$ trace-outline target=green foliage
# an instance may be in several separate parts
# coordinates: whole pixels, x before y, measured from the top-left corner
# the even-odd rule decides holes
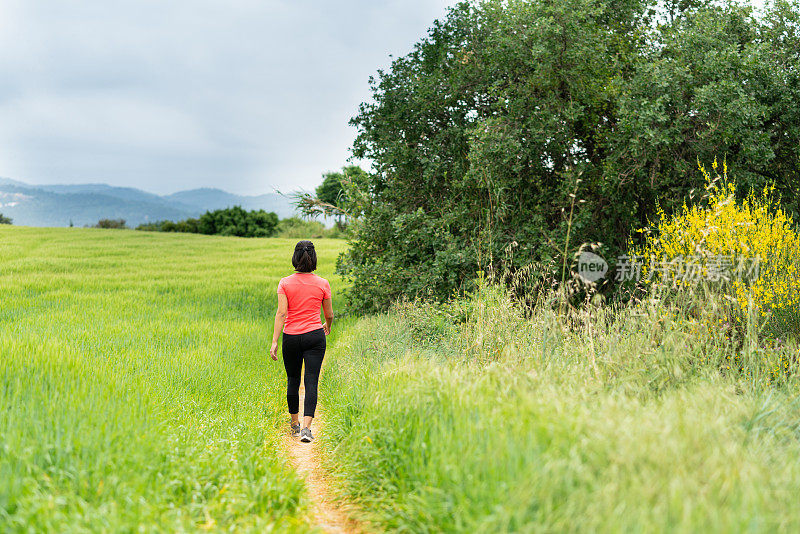
[[[321,215],[326,217],[335,216],[340,230],[344,231],[347,226],[347,221],[361,216],[369,187],[370,179],[368,174],[358,166],[350,165],[342,168],[342,172],[330,172],[323,174],[323,182],[316,190],[315,195],[300,192],[293,195],[295,208],[304,216],[310,218],[315,218]]]
[[[273,234],[278,224],[278,216],[274,213],[261,210],[246,211],[238,206],[207,212],[200,217],[198,227],[201,233],[209,235],[217,234],[225,236],[254,237],[268,237]]]
[[[12,219],[6,216],[4,216],[1,212],[0,215],[0,224],[5,224],[9,225],[13,223]]]
[[[341,172],[330,172],[323,175],[324,181],[316,190],[316,197],[323,202],[337,207],[339,211],[352,217],[358,215],[358,198],[354,198],[352,194],[369,185],[369,175],[357,165],[349,165],[342,168]]]
[[[331,238],[339,238],[343,237],[343,232],[336,226],[332,228],[328,229],[320,221],[305,220],[298,217],[280,219],[274,237],[298,239],[313,239],[326,237]]]
[[[199,220],[194,218],[190,218],[185,220],[175,222],[168,220],[151,223],[144,223],[136,227],[137,230],[150,231],[171,232],[194,233],[200,233],[199,226]]]
[[[753,17],[750,8],[733,3],[672,2],[658,6],[647,0],[489,1],[456,5],[407,56],[397,59],[371,83],[374,101],[362,104],[352,123],[359,129],[353,155],[373,161],[373,171],[358,189],[360,222],[351,222],[351,248],[339,267],[353,279],[353,303],[362,310],[385,309],[396,297],[429,294],[439,299],[473,287],[476,270],[516,269],[536,261],[559,263],[569,227],[574,251],[582,242],[603,243],[602,253],[610,258],[624,252],[630,230],[645,225],[658,203],[667,211],[680,206],[702,182],[695,177],[694,162],[724,155],[744,188],[760,188],[773,181],[788,213],[798,213],[797,181],[800,177],[800,57],[795,53],[800,45],[800,11],[794,3],[777,2],[763,18]],[[574,198],[577,202],[570,221],[567,213]]]
[[[304,239],[327,238],[339,238],[343,236],[343,232],[338,225],[333,228],[328,229],[321,222],[305,220],[295,217],[278,220],[276,215],[272,212],[268,213],[262,210],[246,212],[239,207],[235,207],[206,213],[198,219],[189,219],[177,222],[169,221],[162,221],[139,225],[136,230],[168,232],[178,232],[212,234],[247,237],[272,237]]]
[[[726,158],[731,175],[736,175],[739,197],[774,184],[786,210],[796,219],[800,211],[797,183],[800,178],[800,110],[796,104],[800,95],[800,57],[796,53],[800,43],[800,9],[799,4],[777,1],[762,19],[754,17],[750,8],[732,4],[700,9],[663,27],[653,36],[657,42],[647,47],[636,63],[631,78],[622,86],[617,100],[618,116],[610,144],[618,149],[608,161],[607,173],[620,176],[617,184],[609,182],[603,193],[619,200],[622,206],[635,207],[643,224],[643,216],[652,216],[656,201],[668,213],[681,209],[684,200],[691,200],[691,189],[702,190],[703,180],[696,172],[696,162]]]
[[[163,221],[138,225],[137,230],[169,232],[202,233],[202,234],[247,237],[269,237],[275,234],[279,222],[276,213],[260,210],[246,211],[238,206],[230,208],[208,211],[198,219],[190,218],[179,222]]]
[[[102,219],[93,227],[97,228],[110,229],[127,229],[126,221],[123,219]]]
[[[337,206],[340,199],[343,195],[342,178],[342,173],[336,172],[323,173],[323,181],[321,185],[317,187],[315,194],[318,199],[333,206]]]
[[[166,531],[307,532],[312,530],[303,483],[285,457],[278,428],[286,428],[284,366],[270,360],[267,353],[276,303],[275,289],[280,278],[291,273],[292,242],[281,240],[248,241],[190,235],[172,236],[137,232],[105,233],[83,229],[0,228],[5,253],[0,258],[0,287],[4,301],[0,318],[0,532],[149,532]],[[315,240],[320,273],[338,287],[332,259],[345,247],[341,240]]]

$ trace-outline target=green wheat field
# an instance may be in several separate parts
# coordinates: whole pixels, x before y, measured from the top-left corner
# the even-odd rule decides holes
[[[283,365],[268,358],[277,281],[292,272],[290,261],[294,240],[245,239],[108,230],[15,228],[0,228],[0,514],[0,530],[62,531],[174,531],[201,528],[247,530],[305,530],[303,484],[286,462],[276,427],[286,423]],[[333,269],[336,256],[346,245],[340,240],[318,240],[319,273],[338,285]]]
[[[776,350],[750,345],[737,354],[721,332],[704,339],[661,304],[638,311],[595,309],[569,329],[551,305],[539,306],[532,315],[523,314],[500,288],[488,287],[444,305],[418,302],[397,303],[389,313],[335,322],[321,382],[324,430],[318,434],[321,468],[327,474],[329,494],[342,500],[366,532],[766,532],[798,530],[800,483],[800,377],[787,371],[776,381],[772,359],[782,363],[800,350],[796,342]],[[111,230],[0,228],[0,495],[0,532],[319,531],[304,481],[292,467],[281,439],[286,431],[284,366],[268,357],[278,278],[289,273],[293,240],[237,238]],[[333,267],[344,240],[316,240],[320,274],[332,280],[335,305],[344,288]],[[734,355],[752,372],[730,373]]]

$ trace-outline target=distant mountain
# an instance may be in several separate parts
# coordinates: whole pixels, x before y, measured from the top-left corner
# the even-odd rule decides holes
[[[220,189],[208,188],[200,188],[191,190],[178,192],[164,197],[180,204],[205,209],[220,209],[238,205],[247,210],[262,209],[275,212],[282,218],[294,215],[294,208],[285,197],[279,194],[266,194],[255,196],[242,196],[229,193]]]
[[[12,185],[24,187],[32,187],[22,182],[14,180],[8,178],[0,177],[0,186],[5,185]]]
[[[129,226],[160,220],[177,220],[198,216],[207,211],[237,205],[249,210],[262,209],[275,212],[282,218],[294,215],[294,209],[287,198],[277,194],[268,194],[256,196],[239,196],[217,189],[200,189],[161,196],[134,188],[110,186],[106,184],[56,185],[38,186],[0,177],[0,213],[13,219],[14,225],[39,226],[67,226],[71,223],[76,226],[93,225],[101,218],[125,219]]]
[[[77,185],[55,185],[27,186],[55,193],[64,194],[98,194],[106,196],[111,196],[123,200],[141,202],[148,202],[170,204],[170,201],[161,196],[134,188],[126,187],[117,187],[104,184],[81,184]]]

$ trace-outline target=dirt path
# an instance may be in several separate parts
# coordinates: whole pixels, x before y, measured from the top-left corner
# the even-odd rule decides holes
[[[337,534],[358,534],[362,531],[354,521],[348,518],[345,512],[346,508],[332,498],[328,489],[328,483],[320,465],[316,438],[319,433],[324,431],[324,425],[320,424],[321,409],[317,406],[317,415],[312,426],[312,430],[315,438],[311,443],[301,443],[298,438],[293,438],[285,431],[284,444],[294,467],[305,480],[309,498],[311,502],[311,511],[313,522],[325,532]],[[301,413],[304,399],[304,389],[301,385],[300,392],[300,401]]]

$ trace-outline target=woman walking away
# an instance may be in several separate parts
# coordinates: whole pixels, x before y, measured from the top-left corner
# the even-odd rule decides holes
[[[331,288],[327,280],[313,273],[317,266],[317,256],[312,242],[304,240],[297,243],[291,261],[297,273],[281,279],[278,285],[278,309],[276,313],[273,337],[270,353],[273,360],[277,360],[278,334],[283,331],[283,359],[287,375],[287,400],[291,421],[291,436],[299,435],[302,442],[312,442],[311,426],[317,402],[318,379],[326,347],[326,336],[330,333],[333,317]],[[304,416],[302,431],[299,419],[299,389],[303,362],[305,366],[304,383],[305,389]],[[324,311],[325,323],[320,322],[320,308]]]

